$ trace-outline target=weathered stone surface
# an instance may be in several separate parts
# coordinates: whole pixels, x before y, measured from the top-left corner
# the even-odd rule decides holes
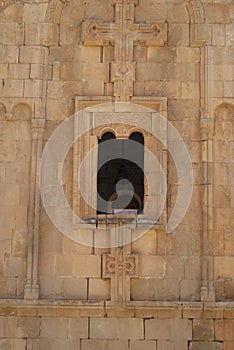
[[[189,346],[189,350],[222,350],[223,348],[223,344],[220,342],[211,342],[203,341],[205,342],[198,341],[196,342],[191,342]]]
[[[131,341],[130,344],[130,350],[141,350],[143,349],[148,350],[156,350],[157,348],[157,342],[155,341],[144,341],[138,340],[140,341]]]
[[[40,328],[40,319],[36,317],[19,317],[17,321],[17,329],[18,337],[21,338],[36,338],[39,336]]]
[[[29,340],[27,341],[29,345],[28,344],[29,349],[41,350],[46,349],[56,350],[60,350],[68,348],[72,350],[80,350],[80,340],[72,340],[54,339],[39,339],[35,340]]]
[[[233,258],[234,252],[233,223],[234,195],[233,68],[234,62],[233,33],[234,1],[134,0],[70,0],[32,1],[0,0],[0,287],[0,349],[9,350],[135,350],[234,350],[233,314],[234,286]],[[141,132],[144,136],[144,148],[156,154],[167,182],[167,196],[163,213],[158,222],[138,239],[123,247],[119,235],[119,250],[108,247],[115,228],[122,223],[114,217],[101,218],[79,199],[78,178],[81,161],[107,130],[113,132],[117,138],[127,139],[132,132]],[[90,128],[89,133],[70,150],[64,163],[57,164],[55,178],[62,172],[61,186],[72,209],[90,222],[82,222],[77,231],[90,244],[86,246],[65,236],[47,216],[38,186],[41,157],[47,141],[53,131],[78,110],[96,105],[98,113],[87,113],[84,124],[71,126],[71,134],[65,132],[53,149],[54,161],[57,149],[84,125]],[[154,140],[162,132],[157,113],[161,113],[176,130],[188,148],[194,172],[192,198],[188,208],[177,228],[170,233],[166,233],[166,225],[186,179],[178,176],[177,162],[172,155],[174,144],[168,132],[164,134],[165,146]],[[154,180],[151,215],[157,206],[156,195],[162,189],[159,176],[153,172],[145,156],[144,203],[148,200],[148,179]],[[95,153],[90,161],[85,180],[90,198],[96,203],[96,168],[99,156]],[[56,187],[49,193],[49,203],[63,212]],[[133,238],[142,229],[142,222],[133,221],[131,232]],[[133,104],[112,104],[103,107],[103,102],[121,102],[130,101],[138,104],[139,112]],[[103,122],[103,128],[93,128],[97,121]],[[154,115],[144,107],[153,108]],[[132,126],[128,125],[132,115]]]
[[[0,337],[3,338],[15,338],[17,333],[17,318],[13,316],[12,317],[8,317],[0,316]]]
[[[88,319],[86,318],[70,318],[68,324],[68,338],[73,339],[81,339],[88,338]]]
[[[47,317],[42,317],[41,319],[41,323],[40,334],[41,338],[49,338],[47,339],[53,338],[66,339],[67,337],[68,321],[69,320],[65,318]]]
[[[127,350],[128,348],[128,341],[126,340],[82,340],[81,343],[82,348],[85,350],[116,350],[120,349]]]
[[[228,341],[229,340],[233,340],[233,334],[234,324],[234,320],[230,319],[231,320],[216,320],[215,323],[215,339],[218,340],[224,340]]]
[[[101,279],[90,278],[89,281],[89,294],[88,299],[91,300],[110,300],[111,295],[110,288],[110,281]]]
[[[208,23],[227,23],[230,21],[229,10],[228,6],[225,5],[225,4],[219,3],[221,4],[212,4],[214,5],[207,4],[205,7],[206,14],[206,18]]]
[[[154,319],[156,320],[146,320],[145,323],[145,332],[146,339],[172,340],[170,341],[180,340],[180,341],[184,340],[188,341],[188,340],[192,339],[192,322],[189,320],[158,320]]]
[[[193,320],[193,339],[196,340],[213,340],[214,338],[214,322],[213,320],[209,320],[195,319],[197,320]]]
[[[78,277],[101,277],[101,256],[89,255],[82,255],[75,257],[74,270],[74,275]]]
[[[131,281],[131,298],[134,300],[174,300],[178,299],[180,293],[179,290],[179,279],[171,279],[143,278],[140,279],[135,279]]]
[[[178,350],[176,349],[186,350],[188,345],[187,341],[175,341],[163,340],[159,340],[158,343],[158,350]]]
[[[156,253],[157,245],[157,232],[154,230],[150,230],[137,240],[132,243],[132,252],[134,253],[148,255],[153,255]]]
[[[130,318],[116,319],[118,318],[106,319],[92,318],[90,321],[90,335],[91,339],[114,339],[118,338],[119,339],[144,339],[143,328],[143,319]]]
[[[153,256],[144,256],[144,255],[140,257],[140,269],[139,273],[140,277],[149,277],[154,278],[152,277],[161,278],[164,276],[165,272],[166,261],[165,260],[163,257]]]
[[[228,341],[226,341],[228,342],[224,342],[224,350],[232,350],[233,346],[234,346],[234,342],[229,341],[231,342]]]
[[[11,350],[9,349],[16,350],[24,350],[26,346],[26,340],[20,339],[8,339],[2,340],[1,338],[0,343],[0,349],[5,350]]]
[[[23,18],[26,23],[28,22],[33,23],[44,22],[45,18],[46,8],[47,10],[47,5],[43,3],[41,3],[36,4],[25,4]]]
[[[43,63],[44,59],[44,54],[45,56],[46,51],[43,47],[39,46],[21,46],[20,49],[20,58],[19,56],[20,63],[32,63],[39,64]]]

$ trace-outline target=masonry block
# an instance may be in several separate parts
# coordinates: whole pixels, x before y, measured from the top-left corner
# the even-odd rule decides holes
[[[187,340],[187,341],[192,339],[192,321],[190,320],[183,320],[185,319],[176,320],[160,319],[162,320],[157,319],[154,319],[150,320],[146,320],[145,323],[145,335],[146,339],[150,339],[169,340],[173,341],[176,340]]]
[[[24,92],[24,96],[27,97],[40,97],[42,92],[42,84],[43,84],[42,80],[27,80],[25,83]]]
[[[81,255],[75,257],[74,268],[74,275],[77,277],[94,277],[92,278],[98,277],[96,278],[101,277],[101,256],[95,255]]]
[[[196,340],[213,340],[214,338],[214,322],[211,318],[210,320],[194,319],[193,322],[193,339]]]
[[[233,342],[234,338],[234,321],[233,319],[229,319],[227,320],[215,320],[215,339],[218,340],[226,340],[224,341],[232,340]]]
[[[223,350],[223,344],[220,342],[211,342],[203,341],[205,342],[199,341],[191,342],[189,346],[189,350]]]
[[[144,341],[138,340],[140,341],[131,341],[130,344],[130,350],[143,350],[141,349],[148,350],[156,350],[157,348],[157,342],[155,341],[146,341],[142,340]]]
[[[42,45],[49,46],[58,45],[59,41],[59,29],[58,24],[54,23],[27,23],[29,24],[25,24],[25,41],[26,45]]]
[[[113,318],[105,318],[101,319],[97,318],[91,318],[90,323],[90,335],[91,339],[144,339],[143,328],[143,320],[135,318],[125,318],[121,319]]]
[[[226,341],[228,342],[224,342],[224,350],[233,350],[234,346],[234,341]]]
[[[17,333],[17,318],[13,316],[6,317],[2,316],[0,316],[0,338],[15,338]]]
[[[141,237],[133,242],[132,243],[132,253],[138,254],[149,255],[154,255],[156,254],[157,244],[157,232],[154,230],[150,230]]]
[[[20,23],[4,23],[0,22],[0,42],[5,44],[6,45],[22,45],[23,43],[23,25]]]
[[[67,318],[57,317],[42,317],[41,320],[41,328],[40,332],[41,338],[54,338],[65,339],[67,338],[68,326],[68,320]]]
[[[138,258],[140,258],[139,267],[139,276],[142,277],[155,277],[160,278],[158,277],[163,277],[165,273],[166,263],[165,258],[160,256],[153,256],[143,255]]]
[[[44,63],[46,49],[40,46],[21,46],[20,49],[20,62],[23,63],[33,63],[37,64],[40,63]]]
[[[40,328],[40,319],[36,317],[18,317],[17,324],[17,334],[19,338],[36,338],[39,336]]]
[[[82,350],[124,350],[128,350],[128,341],[126,340],[82,340],[81,343]]]
[[[168,340],[159,340],[158,342],[158,346],[157,350],[179,350],[177,349],[183,350],[187,350],[188,348],[188,342],[183,340],[172,341]]]
[[[45,20],[45,16],[47,8],[47,4],[43,3],[34,3],[30,4],[25,4],[24,8],[24,12],[23,17],[24,22],[29,23],[33,23],[44,22]]]
[[[26,340],[20,339],[1,339],[0,342],[0,349],[3,350],[25,350],[26,346]]]
[[[89,281],[89,294],[88,299],[91,300],[110,300],[110,291],[111,289],[110,284],[110,280],[108,279],[104,279],[90,278]]]
[[[88,338],[88,318],[70,318],[68,322],[68,338],[71,339],[83,339]]]
[[[208,23],[219,23],[217,24],[224,23],[228,23],[230,20],[229,9],[227,5],[225,4],[220,4],[222,3],[218,4],[206,4],[205,7],[205,13],[206,19]]]

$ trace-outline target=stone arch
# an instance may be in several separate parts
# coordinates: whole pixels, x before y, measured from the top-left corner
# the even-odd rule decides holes
[[[224,102],[225,103],[223,103],[216,107],[215,112],[215,120],[218,121],[234,121],[234,106],[233,104]]]
[[[21,103],[14,105],[12,109],[12,113],[14,121],[15,120],[30,120],[32,114],[31,107],[25,103]]]
[[[0,103],[0,120],[4,120],[6,115],[7,110],[4,104]]]
[[[133,127],[129,129],[128,132],[128,138],[129,138],[131,134],[135,133],[139,133],[142,134],[142,135],[145,139],[146,135],[146,134],[145,130],[139,129],[141,128]]]
[[[190,23],[194,24],[203,23],[204,23],[205,19],[204,14],[204,9],[201,0],[187,0],[186,2],[187,8],[189,15],[190,19]]]
[[[23,4],[21,0],[1,0],[0,5],[0,13],[4,11],[7,11],[8,8],[14,5],[18,6],[22,6]],[[8,15],[7,12],[6,14]]]
[[[111,127],[106,127],[102,129],[101,130],[98,134],[99,135],[97,135],[100,140],[104,134],[108,132],[112,133],[115,137],[116,138],[117,138],[117,134],[115,129]]]
[[[61,15],[64,7],[66,3],[66,1],[56,0],[51,0],[48,5],[46,14],[45,19],[46,22],[60,23]]]
[[[62,12],[66,4],[66,0],[62,1],[63,0],[51,0],[48,5],[46,14],[45,21],[48,22],[60,23]],[[186,0],[186,2],[187,8],[191,23],[204,23],[204,11],[203,6],[201,0]]]

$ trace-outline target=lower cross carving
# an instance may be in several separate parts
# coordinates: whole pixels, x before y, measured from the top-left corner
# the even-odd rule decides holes
[[[130,278],[138,277],[138,256],[133,254],[127,254],[125,250],[125,247],[117,248],[112,254],[107,254],[103,256],[103,278],[111,278],[111,289],[112,301],[117,304],[119,308],[123,308],[125,303],[130,300]]]

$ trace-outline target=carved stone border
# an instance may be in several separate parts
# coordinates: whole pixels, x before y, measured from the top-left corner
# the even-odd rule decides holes
[[[218,319],[230,319],[234,317],[234,302],[209,302],[205,303],[201,302],[183,302],[179,301],[165,302],[161,301],[155,302],[138,302],[132,301],[127,304],[125,310],[120,310],[113,308],[113,305],[108,305],[109,302],[81,301],[62,301],[37,300],[36,302],[28,300],[0,299],[0,316],[30,316],[47,317],[51,316],[80,317],[127,317],[146,318],[150,317],[159,318],[171,318]]]
[[[77,176],[82,158],[84,152],[87,153],[87,151],[97,145],[97,136],[89,134],[90,135],[83,136],[87,139],[85,143],[86,147],[84,151],[82,144],[78,142],[74,143],[73,150],[73,210],[80,215],[82,214],[82,217],[96,217],[96,213],[90,209],[83,202],[79,192],[78,184],[77,180]],[[132,97],[131,102],[134,104],[140,105],[144,107],[149,108],[151,112],[154,110],[162,115],[167,119],[167,98],[163,97],[152,96],[148,97],[142,96]],[[79,112],[88,107],[91,107],[96,105],[100,105],[100,113],[103,112],[103,104],[113,102],[113,97],[109,96],[76,96],[75,101],[75,113]],[[167,171],[167,149],[163,146],[159,156],[161,156],[159,160],[161,164],[163,170],[166,175]],[[167,208],[165,208],[161,217],[158,224],[166,225],[167,219]],[[95,185],[92,180],[92,183],[88,184],[90,193],[96,190]],[[151,137],[145,137],[145,144],[146,148],[150,143]],[[152,137],[156,136],[156,130],[153,129],[157,127],[152,124]],[[79,117],[76,121],[76,125],[74,125],[74,130],[78,130],[76,129],[79,128]],[[91,121],[87,117],[88,129]],[[80,212],[80,207],[82,207]]]

